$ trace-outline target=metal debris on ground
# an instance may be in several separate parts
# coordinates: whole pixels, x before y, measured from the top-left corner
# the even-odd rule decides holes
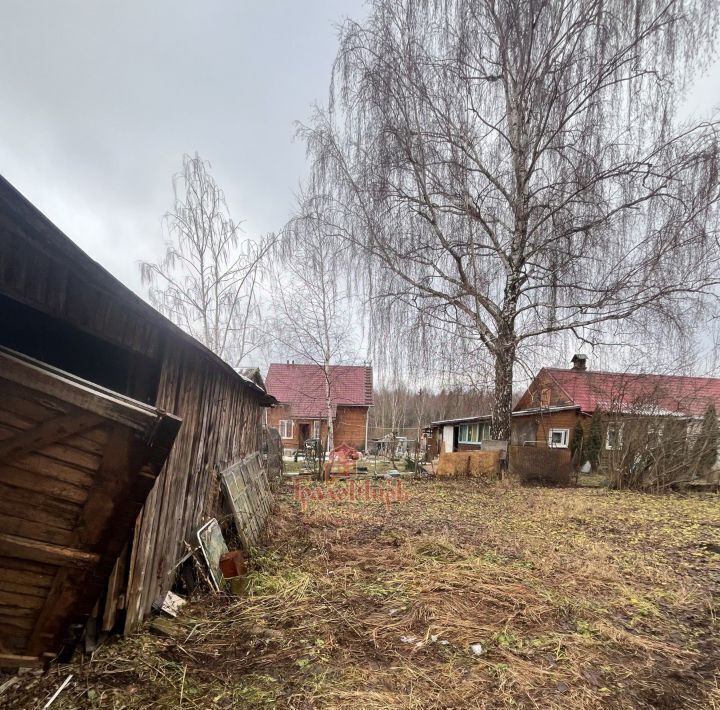
[[[43,707],[43,710],[46,710],[51,707],[51,706],[65,688],[66,688],[73,676],[73,674],[69,674],[55,692],[46,703]]]
[[[218,522],[214,517],[207,522],[197,531],[197,539],[204,558],[210,572],[211,580],[216,591],[220,591],[223,586],[223,577],[220,568],[220,561],[223,555],[227,553],[228,549]]]
[[[157,605],[157,608],[162,612],[174,618],[175,618],[182,608],[187,602],[184,598],[172,592],[168,592],[162,602]]]

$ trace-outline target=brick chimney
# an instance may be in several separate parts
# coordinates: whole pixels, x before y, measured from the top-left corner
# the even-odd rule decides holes
[[[572,369],[579,371],[585,371],[587,362],[587,356],[583,354],[577,353],[572,357]]]

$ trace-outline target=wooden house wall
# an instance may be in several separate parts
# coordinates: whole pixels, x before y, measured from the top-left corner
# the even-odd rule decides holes
[[[335,445],[346,443],[354,448],[362,450],[365,448],[368,407],[346,406],[339,405],[337,409],[334,425],[334,439]],[[279,430],[280,421],[292,418],[290,414],[290,409],[288,405],[280,405],[267,412],[267,425]],[[294,449],[300,446],[300,425],[305,423],[309,424],[310,435],[312,438],[312,419],[294,419],[293,437],[282,439],[283,448]],[[321,437],[324,441],[327,436],[327,422],[324,418],[321,422]]]
[[[219,492],[217,470],[260,448],[262,410],[257,395],[236,378],[208,365],[207,361],[196,353],[184,349],[168,353],[162,369],[157,406],[175,414],[184,420],[169,458],[148,499],[136,525],[128,583],[126,631],[132,631],[151,608],[152,602],[168,591],[173,581],[173,569],[184,551],[184,541],[192,543],[195,529],[217,510]]]
[[[512,428],[511,445],[520,446],[534,442],[535,446],[548,448],[548,441],[551,429],[567,429],[569,434],[568,439],[568,448],[572,439],[573,430],[579,418],[584,419],[578,410],[564,410],[564,411],[535,414],[525,416],[513,417]]]
[[[540,407],[561,406],[568,406],[574,403],[552,377],[543,370],[541,370],[531,383],[527,390],[523,394],[515,407],[516,410],[529,409]]]
[[[356,449],[365,450],[366,426],[368,409],[364,407],[346,407],[338,406],[337,411],[337,416],[335,422],[334,441],[336,446],[345,443]]]

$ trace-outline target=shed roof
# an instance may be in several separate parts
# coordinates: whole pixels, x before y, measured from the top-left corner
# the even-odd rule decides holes
[[[327,416],[325,389],[326,380],[323,368],[317,364],[271,363],[265,381],[267,391],[281,403],[290,405],[290,417],[297,418],[319,419]],[[368,407],[373,405],[373,387],[372,368],[368,366],[330,366],[331,416],[335,417],[338,406],[353,406]]]
[[[13,234],[8,233],[14,240],[17,251],[21,250],[23,242],[59,263],[67,265],[77,274],[79,283],[89,287],[87,298],[91,300],[93,291],[108,294],[112,299],[129,317],[133,316],[143,324],[147,324],[158,329],[174,340],[176,344],[194,349],[214,365],[240,379],[260,396],[261,404],[266,406],[276,404],[275,399],[267,394],[263,388],[251,379],[245,377],[201,343],[185,332],[133,292],[81,249],[11,184],[0,175],[0,212],[10,216],[15,226]],[[30,305],[37,305],[34,294],[25,300],[13,279],[0,279],[0,291],[13,298],[30,301]],[[15,268],[14,261],[7,261],[6,270]],[[56,299],[60,301],[65,297],[59,294]],[[103,329],[100,322],[97,329]]]
[[[492,414],[488,413],[487,414],[475,415],[465,417],[450,419],[433,421],[430,425],[436,427],[447,425],[455,425],[467,423],[483,422],[481,423],[491,422],[492,418]],[[556,412],[570,410],[575,410],[579,408],[576,404],[564,406],[555,406],[539,408],[538,407],[512,411],[512,417],[519,417],[532,415],[540,413]]]
[[[489,422],[492,418],[490,414],[472,415],[464,417],[460,417],[448,419],[432,421],[429,425],[434,426],[453,425],[458,424],[476,422]]]
[[[606,411],[636,412],[663,415],[680,415],[701,417],[711,402],[720,410],[720,379],[714,378],[651,374],[616,373],[587,370],[552,368],[544,368],[539,375],[544,371],[555,381],[573,403],[586,413],[591,413],[598,409]]]

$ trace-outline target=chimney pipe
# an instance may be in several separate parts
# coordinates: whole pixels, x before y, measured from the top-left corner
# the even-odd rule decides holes
[[[577,353],[572,357],[572,369],[579,371],[585,371],[587,362],[587,356],[583,354]]]

